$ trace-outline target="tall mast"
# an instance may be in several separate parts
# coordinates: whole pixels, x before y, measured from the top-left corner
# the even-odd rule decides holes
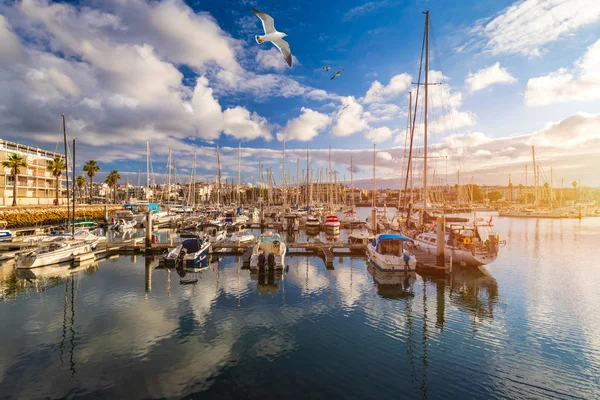
[[[425,11],[426,18],[425,25],[425,76],[424,99],[424,154],[423,179],[424,191],[423,189],[424,197],[424,207],[423,205],[424,215],[427,211],[428,194],[427,183],[427,154],[428,124],[428,91],[429,79],[428,75],[429,65],[429,40],[428,36],[429,32],[429,11]]]
[[[76,142],[76,138],[73,138],[73,142],[72,167],[72,180],[73,184],[72,195],[73,209],[72,213],[73,217],[73,222],[71,225],[72,229],[72,233],[74,236],[75,232],[75,221],[76,217],[75,202],[75,164]],[[66,173],[68,177],[68,169]],[[116,187],[115,185],[115,189],[116,191]]]
[[[282,205],[284,210],[287,202],[286,192],[285,175],[285,139],[283,142],[282,167],[281,190],[282,191],[283,197]]]
[[[331,189],[331,181],[332,167],[331,150],[331,146],[329,146],[329,169],[327,177],[328,181],[327,187],[328,189],[328,196],[330,212],[333,212],[332,196]]]
[[[354,190],[353,175],[353,158],[351,155],[350,162],[351,181],[352,192],[351,190],[352,195],[351,198],[352,196],[351,204],[352,210],[354,210],[355,204],[355,200],[354,196],[355,196]]]
[[[373,149],[374,149],[373,154],[373,189],[372,204],[372,208],[375,209],[376,207],[376,199],[375,201],[376,195],[376,145],[374,142]]]
[[[150,165],[149,156],[150,152],[149,145],[149,141],[146,141],[146,179],[146,199],[149,199],[150,187]]]
[[[216,149],[216,154],[217,168],[216,181],[217,199],[217,204],[220,204],[220,199],[221,179],[220,161],[219,152],[219,147],[217,142]]]
[[[197,151],[195,148],[194,153],[194,155],[192,171],[192,176],[190,188],[191,191],[190,194],[192,205],[192,207],[195,207],[196,203],[196,191],[195,184],[196,164]]]
[[[539,200],[538,195],[538,173],[536,163],[534,146],[532,146],[532,156],[533,166],[534,186],[534,192],[535,198],[534,205],[538,205]]]
[[[137,190],[136,195],[137,199],[140,199],[140,195],[141,177],[141,171],[142,170],[138,169]]]
[[[71,222],[70,210],[69,199],[69,185],[68,162],[68,151],[67,146],[66,125],[65,118],[64,114],[61,114],[62,120],[63,129],[64,149],[65,164],[66,186],[66,192],[68,221]],[[74,223],[74,216],[73,221]],[[93,192],[93,187],[92,190]],[[58,199],[57,202],[58,204]]]
[[[168,152],[167,174],[167,204],[170,203],[171,180],[172,158],[172,156],[171,149],[169,149]]]
[[[240,207],[240,192],[241,172],[241,141],[239,141],[238,144],[238,171],[237,190],[237,206]]]

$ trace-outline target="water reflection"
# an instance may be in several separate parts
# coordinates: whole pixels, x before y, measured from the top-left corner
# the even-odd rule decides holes
[[[387,271],[381,271],[369,262],[367,265],[367,270],[371,275],[377,286],[377,293],[384,298],[393,299],[412,297],[414,297],[414,286],[417,276],[415,272],[411,272],[395,271],[391,272]]]

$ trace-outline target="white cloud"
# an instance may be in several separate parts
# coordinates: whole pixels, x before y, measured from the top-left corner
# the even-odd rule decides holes
[[[391,140],[393,135],[396,132],[391,130],[385,126],[375,128],[368,131],[365,135],[367,139],[375,143],[382,143]]]
[[[389,121],[397,118],[406,116],[406,112],[403,112],[398,106],[394,104],[378,103],[369,104],[368,111],[364,112],[364,119],[368,122],[372,122]]]
[[[287,141],[293,140],[304,141],[308,141],[318,136],[319,132],[330,125],[332,121],[329,116],[310,109],[302,107],[300,116],[288,121],[285,127],[281,132],[277,134],[277,139],[280,141],[286,140]]]
[[[484,89],[494,84],[503,83],[508,84],[516,82],[516,80],[505,68],[501,67],[499,62],[496,63],[486,68],[484,68],[474,73],[470,73],[465,80],[465,84],[470,91],[473,92]]]
[[[411,75],[403,73],[392,77],[387,85],[383,85],[377,80],[372,83],[365,96],[362,100],[365,104],[376,102],[383,102],[395,97],[404,92],[411,86]]]
[[[368,124],[363,118],[363,108],[361,104],[359,104],[353,96],[340,98],[342,103],[337,112],[338,117],[337,117],[336,122],[332,130],[332,134],[336,136],[348,136],[368,129]]]
[[[379,151],[381,152],[377,152],[377,158],[387,161],[392,161],[393,159],[393,157],[389,152],[385,151]]]
[[[350,21],[355,18],[364,14],[370,13],[375,11],[383,7],[385,7],[389,4],[389,0],[384,0],[380,1],[373,1],[367,2],[359,6],[354,7],[349,10],[345,13],[343,17],[343,21]]]
[[[268,140],[272,139],[270,132],[267,126],[267,122],[265,118],[261,117],[255,113],[250,114],[248,110],[242,107],[238,106],[233,108],[229,108],[223,112],[224,124],[223,132],[236,138],[244,140],[251,140],[261,138]]]
[[[289,67],[278,49],[272,46],[269,50],[259,50],[256,55],[256,61],[261,68],[268,69],[273,69],[280,72],[285,70],[289,68]],[[295,66],[300,65],[296,57],[292,54],[292,65]]]
[[[537,106],[570,101],[592,101],[600,98],[600,39],[589,47],[583,57],[576,61],[572,69],[561,68],[547,75],[529,79],[527,83],[527,88],[525,98],[527,105]]]
[[[596,0],[578,0],[574,1],[556,0],[521,0],[504,10],[492,20],[479,25],[474,32],[483,36],[486,40],[485,49],[494,55],[501,54],[520,54],[528,56],[538,56],[543,52],[544,46],[560,38],[565,37],[584,26],[596,23],[600,20],[600,2]]]
[[[472,126],[476,124],[476,116],[473,112],[469,111],[460,111],[456,109],[451,109],[448,113],[442,116],[435,120],[430,122],[431,131],[433,132],[440,133],[448,131],[454,131],[463,127]]]

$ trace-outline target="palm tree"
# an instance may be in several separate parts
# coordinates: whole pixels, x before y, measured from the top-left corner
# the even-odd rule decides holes
[[[47,170],[51,172],[56,179],[56,204],[59,205],[59,193],[60,179],[62,172],[66,170],[66,166],[63,158],[59,156],[55,156],[55,158],[49,161],[47,165]]]
[[[79,191],[80,203],[83,203],[83,189],[87,181],[83,175],[80,175],[76,177],[76,181],[75,182],[77,187]]]
[[[83,168],[83,171],[87,173],[87,174],[90,179],[90,204],[94,203],[93,202],[93,178],[95,175],[100,169],[100,168],[95,160],[90,160],[85,163],[85,164]]]
[[[13,153],[8,156],[6,160],[2,162],[3,168],[9,168],[14,181],[13,192],[13,198],[12,207],[17,205],[16,197],[17,199],[17,182],[18,176],[20,172],[20,168],[27,168],[28,165],[26,160],[23,156]]]
[[[113,204],[116,204],[116,192],[118,181],[121,177],[118,171],[116,170],[112,170],[108,175],[105,181],[113,190]]]

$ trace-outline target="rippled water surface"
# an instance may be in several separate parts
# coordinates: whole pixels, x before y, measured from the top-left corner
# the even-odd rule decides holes
[[[376,273],[362,258],[336,258],[333,271],[326,269],[321,259],[312,257],[288,257],[284,274],[255,275],[241,268],[241,260],[232,256],[213,261],[203,271],[187,273],[184,279],[197,278],[197,284],[182,285],[177,270],[157,269],[158,261],[140,256],[122,256],[79,268],[64,266],[14,273],[10,264],[0,267],[2,298],[0,302],[0,398],[96,397],[111,398],[177,398],[189,395],[205,398],[427,398],[431,399],[504,398],[600,398],[600,272],[597,249],[600,242],[600,219],[576,220],[527,220],[494,218],[497,232],[509,243],[494,264],[478,269],[457,269],[446,279]]]

